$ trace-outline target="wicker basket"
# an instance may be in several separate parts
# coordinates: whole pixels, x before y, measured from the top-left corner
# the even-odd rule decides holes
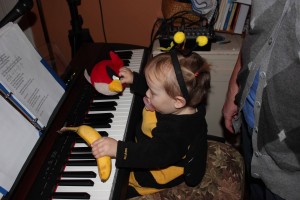
[[[192,5],[193,4],[189,3],[178,2],[174,0],[162,0],[162,13],[165,19],[168,19],[172,17],[178,13],[183,11],[187,11],[187,13],[183,16],[186,18],[192,21],[198,21],[200,18],[201,17],[196,14],[194,14],[192,9]]]

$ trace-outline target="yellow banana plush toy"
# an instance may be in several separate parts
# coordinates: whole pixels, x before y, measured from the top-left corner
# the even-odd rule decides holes
[[[90,145],[96,140],[102,137],[101,136],[94,128],[86,125],[82,125],[78,127],[63,127],[60,131],[60,132],[71,131],[75,132],[86,142]],[[108,180],[110,176],[111,172],[111,159],[109,156],[106,156],[95,159],[97,160],[97,162],[99,175],[102,182],[104,182]]]

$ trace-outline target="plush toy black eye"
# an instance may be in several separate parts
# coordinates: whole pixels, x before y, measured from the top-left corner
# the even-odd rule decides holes
[[[116,72],[112,70],[113,69],[109,66],[106,66],[106,71],[108,76],[112,79],[113,79],[113,76],[119,77],[117,73],[116,75]]]

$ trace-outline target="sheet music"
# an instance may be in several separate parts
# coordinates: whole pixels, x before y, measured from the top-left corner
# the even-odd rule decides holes
[[[41,122],[43,126],[46,126],[50,117],[58,103],[64,93],[64,86],[57,76],[48,68],[44,66],[45,62],[35,49],[17,24],[9,23],[0,30],[0,82],[8,91],[12,92],[17,99]]]
[[[0,199],[10,190],[28,156],[39,138],[39,131],[27,120],[14,108],[0,95],[0,108],[1,106],[0,119],[1,124],[0,127],[0,191]]]

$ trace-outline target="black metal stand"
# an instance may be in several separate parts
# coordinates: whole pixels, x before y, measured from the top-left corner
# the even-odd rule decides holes
[[[91,37],[88,29],[82,29],[82,26],[83,22],[82,18],[78,13],[78,11],[77,6],[80,5],[81,1],[79,0],[67,0],[68,2],[69,7],[71,16],[71,22],[72,28],[73,29],[69,30],[69,36],[68,34],[70,45],[71,45],[72,55],[73,58],[82,44],[83,43],[93,43],[93,41],[92,37]]]

